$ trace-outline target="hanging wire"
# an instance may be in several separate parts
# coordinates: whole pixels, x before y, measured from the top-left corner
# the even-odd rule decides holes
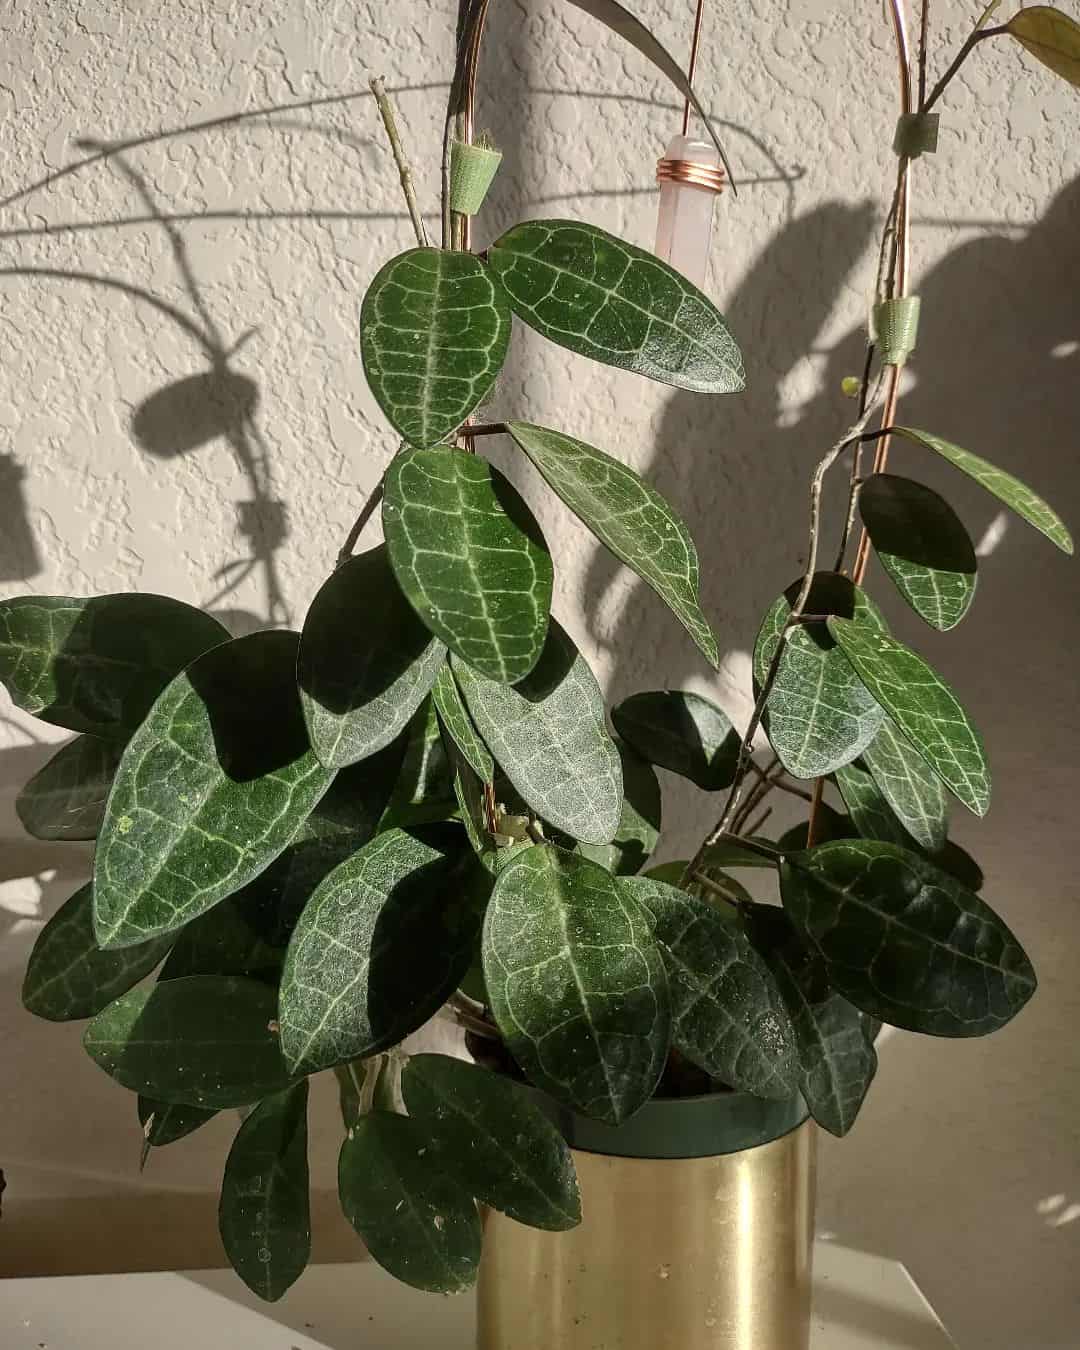
[[[699,51],[705,0],[697,0],[695,17],[687,75],[689,84],[693,86],[695,78]],[[681,134],[685,137],[688,133],[691,110],[691,103],[689,97],[685,100]]]

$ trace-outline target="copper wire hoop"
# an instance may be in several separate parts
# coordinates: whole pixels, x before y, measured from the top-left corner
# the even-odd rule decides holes
[[[658,183],[672,182],[688,184],[718,194],[723,192],[728,182],[726,173],[722,166],[701,163],[690,160],[675,158],[663,158],[657,162],[656,179]]]

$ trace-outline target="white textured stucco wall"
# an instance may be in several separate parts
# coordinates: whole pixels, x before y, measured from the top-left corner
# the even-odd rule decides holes
[[[418,169],[424,205],[435,211],[438,133],[449,62],[454,0],[8,0],[0,6],[0,594],[154,589],[231,612],[235,626],[299,617],[394,445],[363,383],[357,348],[359,298],[378,264],[411,240],[366,83],[371,73],[388,77]],[[1078,888],[1072,855],[1080,732],[1073,650],[1080,572],[977,491],[906,451],[899,462],[945,488],[987,550],[978,604],[958,634],[936,638],[891,606],[892,619],[958,685],[986,733],[996,773],[995,807],[984,825],[958,816],[956,833],[986,865],[990,898],[1020,933],[1041,972],[1042,992],[1013,1027],[982,1043],[890,1037],[869,1107],[851,1139],[823,1145],[821,1226],[842,1240],[906,1260],[966,1348],[1064,1350],[1080,1337],[1077,996]],[[519,335],[493,407],[573,430],[632,459],[682,509],[700,541],[707,605],[732,656],[722,695],[734,707],[759,614],[800,567],[808,469],[850,410],[836,395],[840,376],[855,371],[894,116],[894,59],[879,0],[713,0],[699,83],[725,132],[744,190],[719,204],[712,283],[747,351],[751,389],[743,399],[703,401],[618,376]],[[1020,472],[1080,526],[1076,396],[1080,335],[1080,100],[1048,75],[1001,48],[979,52],[945,103],[940,152],[917,168],[914,260],[925,316],[904,415]],[[648,245],[655,225],[654,162],[677,123],[672,100],[643,62],[558,0],[495,0],[480,114],[508,155],[479,233],[484,239],[521,214],[580,216]],[[20,1243],[18,1223],[57,1198],[138,1194],[130,1102],[81,1055],[77,1030],[34,1023],[18,1006],[20,967],[40,921],[76,884],[87,852],[19,841],[10,798],[43,756],[35,729],[3,705],[0,750],[0,1155],[9,1181],[0,1253]],[[558,611],[616,693],[666,682],[709,687],[700,660],[656,600],[609,563],[549,499],[538,498],[559,569]],[[155,1158],[148,1186],[200,1192],[215,1186],[230,1131],[224,1120]],[[691,0],[637,0],[637,11],[683,54]],[[937,63],[957,45],[979,6],[973,0],[935,0]],[[328,1180],[335,1147],[330,1119],[315,1143]],[[674,791],[669,816],[696,827],[691,798]],[[87,143],[130,146],[95,159]],[[256,553],[254,569],[220,570]]]

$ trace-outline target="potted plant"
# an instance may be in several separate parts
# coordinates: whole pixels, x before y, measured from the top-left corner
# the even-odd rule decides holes
[[[362,302],[360,343],[369,386],[401,443],[381,486],[384,542],[355,554],[370,502],[297,633],[269,630],[234,639],[213,618],[164,596],[20,597],[0,603],[0,674],[15,705],[78,734],[24,789],[18,807],[27,830],[43,839],[97,839],[93,877],[41,931],[25,979],[26,1007],[50,1020],[85,1020],[89,1055],[136,1097],[147,1151],[171,1144],[229,1107],[245,1113],[225,1166],[219,1220],[229,1261],[260,1296],[278,1299],[308,1262],[307,1078],[324,1070],[338,1075],[346,1134],[339,1169],[342,1207],[378,1263],[419,1289],[458,1292],[480,1275],[483,1347],[806,1346],[814,1122],[840,1136],[849,1131],[875,1073],[879,1024],[940,1036],[985,1035],[1009,1021],[1035,992],[1035,973],[1017,940],[983,899],[978,866],[947,838],[947,796],[982,816],[991,785],[982,741],[957,696],[920,656],[896,640],[861,583],[871,546],[888,581],[932,628],[953,628],[974,598],[976,554],[952,508],[918,481],[882,471],[888,441],[948,460],[1068,553],[1067,528],[1032,490],[967,450],[895,421],[899,371],[914,345],[917,307],[904,266],[910,161],[935,147],[935,103],[966,57],[986,38],[1010,36],[1076,83],[1080,30],[1062,13],[1037,6],[992,29],[987,14],[929,95],[925,6],[918,99],[903,115],[865,371],[849,383],[855,413],[813,474],[807,570],[764,615],[754,653],[756,706],[742,735],[708,698],[673,690],[640,692],[606,714],[598,682],[551,610],[554,562],[527,505],[482,453],[485,436],[505,435],[596,538],[659,593],[712,667],[718,641],[699,603],[695,546],[675,510],[625,464],[560,428],[473,419],[501,369],[515,320],[580,355],[708,396],[737,396],[744,380],[739,345],[716,306],[675,268],[587,223],[548,219],[518,224],[477,255],[468,229],[499,156],[472,136],[472,98],[487,0],[464,0],[443,155],[443,247],[430,246],[389,100],[374,81],[418,243],[382,267]],[[660,769],[687,778],[716,802],[713,827],[691,859],[648,867],[661,836]],[[645,29],[611,0],[572,0],[623,35],[695,101],[689,80]],[[778,840],[761,837],[754,816],[768,792],[808,782],[809,820]],[[443,1009],[465,1028],[470,1058],[404,1053],[401,1043]],[[821,503],[830,470],[844,462],[848,508],[834,565],[822,564]],[[743,882],[750,867],[776,875],[780,905],[755,901]],[[761,726],[775,755],[766,769],[751,754]]]

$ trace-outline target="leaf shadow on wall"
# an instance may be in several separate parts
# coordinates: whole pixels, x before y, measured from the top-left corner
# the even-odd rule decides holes
[[[722,652],[750,652],[764,611],[806,563],[809,472],[852,416],[853,405],[840,394],[841,380],[861,370],[865,338],[861,325],[815,356],[822,362],[817,395],[791,411],[783,407],[783,381],[814,347],[834,302],[878,229],[869,209],[832,203],[797,218],[769,243],[726,309],[748,362],[748,392],[720,400],[676,392],[668,402],[645,475],[687,519],[700,552],[704,610],[717,628]],[[1080,179],[1062,190],[1036,225],[1011,237],[998,233],[959,245],[921,279],[922,315],[918,350],[907,370],[899,420],[957,441],[1024,479],[1075,526],[1080,519],[1080,477],[1074,457],[1076,392],[1080,360]],[[976,544],[982,577],[972,613],[957,634],[935,634],[906,609],[874,563],[867,581],[901,640],[915,643],[971,701],[987,728],[1015,726],[1026,671],[1058,671],[1052,697],[1064,706],[1075,677],[1061,663],[1060,596],[1069,563],[1021,522],[1003,515],[993,497],[927,453],[897,442],[889,470],[926,482],[957,508]],[[619,596],[621,618],[613,624],[605,615],[620,568],[598,548],[587,573],[585,595],[591,630],[615,651],[635,653],[634,670],[616,667],[608,694],[616,702],[644,683],[704,687],[710,674],[659,601],[639,581]],[[833,566],[842,522],[838,501],[822,526],[822,565]],[[1001,650],[1003,615],[1008,615],[1011,674],[1004,678],[986,663],[986,653]],[[716,696],[745,724],[750,690],[721,687]]]
[[[254,627],[287,625],[290,618],[278,577],[276,555],[288,537],[285,503],[274,497],[268,447],[255,418],[259,388],[249,376],[233,369],[230,361],[254,333],[246,332],[230,347],[215,319],[192,267],[182,232],[159,211],[146,178],[118,151],[111,160],[134,187],[152,217],[166,233],[175,264],[196,316],[195,323],[211,369],[175,380],[140,402],[131,420],[132,436],[143,451],[159,459],[170,460],[225,439],[249,482],[251,498],[237,504],[239,531],[250,543],[250,556],[226,562],[215,574],[220,588],[204,607],[224,620],[234,632],[250,631]],[[261,570],[266,610],[261,622],[248,614],[221,608],[222,602],[255,572]],[[109,147],[90,138],[78,142],[79,148],[99,153]]]

